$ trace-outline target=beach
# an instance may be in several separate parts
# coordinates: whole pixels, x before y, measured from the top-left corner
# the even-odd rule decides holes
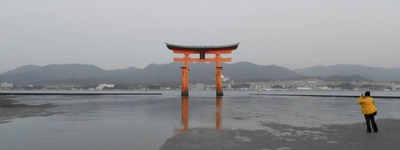
[[[54,149],[65,150],[75,149],[80,150],[94,149],[99,150],[107,150],[111,149],[122,150],[138,149],[143,150],[208,149],[212,150],[231,149],[269,150],[310,149],[398,149],[400,118],[400,101],[396,99],[377,98],[376,103],[378,107],[377,123],[379,128],[379,133],[366,133],[365,121],[355,98],[343,97],[274,96],[262,95],[251,95],[247,92],[228,91],[224,97],[214,97],[214,91],[194,92],[188,97],[181,97],[179,92],[170,91],[159,95],[40,95],[0,96],[0,150],[50,150]]]

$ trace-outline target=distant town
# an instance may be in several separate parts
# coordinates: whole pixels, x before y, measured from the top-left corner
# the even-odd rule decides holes
[[[341,82],[335,81],[327,82],[317,78],[313,78],[309,79],[297,80],[292,80],[261,82],[234,82],[232,81],[223,83],[223,89],[226,90],[253,91],[271,91],[294,90],[364,90],[387,91],[400,91],[400,82],[381,81],[345,82]],[[16,85],[12,83],[8,82],[4,82],[0,84],[0,90],[90,90],[94,91],[109,90],[180,90],[180,84],[123,84],[103,83],[95,85],[66,84],[54,84],[48,85],[44,84],[36,85]],[[190,90],[215,90],[215,83],[190,83]]]

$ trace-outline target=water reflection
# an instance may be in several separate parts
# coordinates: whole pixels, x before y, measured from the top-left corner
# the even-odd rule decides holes
[[[182,96],[181,107],[181,124],[183,125],[183,129],[182,129],[178,132],[183,132],[189,129],[189,101],[188,103],[189,99],[188,96]]]
[[[219,95],[216,99],[216,130],[220,130],[222,123],[222,97],[220,96]]]
[[[181,101],[181,122],[182,128],[178,130],[178,133],[181,133],[189,129],[189,97],[187,96],[182,96]],[[223,97],[220,96],[216,97],[216,103],[215,124],[215,128],[218,132],[221,128],[222,124],[222,98]]]

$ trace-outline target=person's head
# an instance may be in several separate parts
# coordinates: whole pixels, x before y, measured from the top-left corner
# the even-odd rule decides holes
[[[370,96],[370,91],[366,91],[365,94],[365,96]]]

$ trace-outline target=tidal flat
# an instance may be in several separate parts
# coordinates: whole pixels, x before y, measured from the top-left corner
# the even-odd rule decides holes
[[[316,149],[321,148],[334,149],[338,147],[350,149],[364,148],[375,141],[378,148],[391,149],[392,144],[397,145],[399,130],[392,127],[398,127],[400,118],[400,99],[375,99],[378,110],[377,122],[381,129],[378,134],[365,134],[364,118],[360,111],[360,107],[354,98],[286,96],[276,96],[248,95],[253,92],[237,91],[226,91],[224,97],[216,99],[214,91],[193,91],[188,98],[181,98],[179,91],[163,91],[163,95],[125,95],[73,96],[50,95],[30,96],[1,96],[0,101],[0,150],[17,149],[22,150],[79,149],[116,149],[120,150],[131,149],[149,150],[160,149],[269,149]],[[354,94],[346,92],[342,94]]]

